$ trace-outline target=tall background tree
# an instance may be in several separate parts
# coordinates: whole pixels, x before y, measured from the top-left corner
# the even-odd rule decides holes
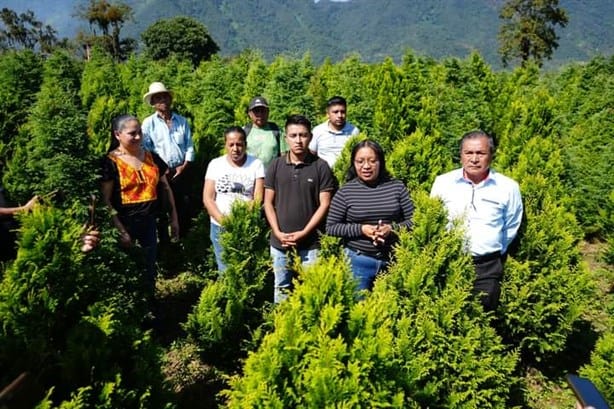
[[[555,25],[565,27],[568,22],[567,12],[559,6],[559,0],[508,0],[504,4],[499,16],[504,22],[500,29],[498,37],[500,45],[499,52],[504,66],[508,65],[511,60],[520,59],[522,66],[531,60],[541,66],[544,58],[550,59],[554,51],[558,46],[558,37],[555,31]]]
[[[43,53],[49,54],[57,44],[57,31],[49,25],[45,25],[36,19],[33,11],[28,10],[24,13],[18,14],[14,11],[4,7],[0,12],[0,19],[2,23],[0,27],[0,50],[23,48],[33,50],[37,48]]]
[[[180,58],[190,60],[195,67],[202,61],[211,59],[209,58],[219,51],[219,47],[211,37],[208,32],[206,27],[195,19],[184,16],[179,16],[171,18],[159,20],[147,28],[141,35],[142,39],[145,44],[145,53],[155,60],[162,60],[174,55]]]
[[[82,45],[88,58],[90,49],[94,46],[100,46],[108,52],[117,60],[124,60],[136,47],[136,41],[131,38],[120,38],[121,30],[125,23],[133,18],[133,12],[131,7],[122,2],[112,3],[105,0],[90,0],[89,4],[83,6],[78,10],[76,15],[80,18],[87,21],[92,32],[91,34],[80,32],[77,36],[77,41]]]

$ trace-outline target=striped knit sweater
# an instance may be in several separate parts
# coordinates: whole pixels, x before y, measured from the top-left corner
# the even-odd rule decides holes
[[[362,182],[359,178],[355,178],[341,187],[332,200],[327,219],[326,230],[327,234],[343,238],[344,244],[351,249],[356,250],[375,258],[388,260],[390,251],[397,239],[396,234],[390,234],[385,243],[375,246],[369,238],[362,235],[361,224],[378,224],[378,220],[388,224],[396,223],[400,227],[410,229],[412,225],[413,206],[407,189],[401,181],[393,179],[385,180],[374,186],[370,186]]]

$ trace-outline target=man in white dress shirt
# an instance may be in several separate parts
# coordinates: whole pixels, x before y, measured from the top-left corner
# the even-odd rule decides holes
[[[487,311],[496,309],[500,294],[500,284],[503,272],[503,262],[511,242],[515,239],[521,223],[523,212],[522,200],[518,184],[514,180],[499,173],[490,168],[494,152],[494,142],[492,137],[480,130],[466,133],[461,140],[460,155],[462,167],[437,177],[431,189],[431,196],[442,199],[451,220],[461,219],[466,229],[469,250],[473,258],[477,276],[474,285],[474,293],[480,294],[482,304]]]

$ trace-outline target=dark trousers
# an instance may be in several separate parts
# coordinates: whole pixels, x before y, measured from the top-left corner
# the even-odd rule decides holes
[[[503,274],[503,260],[500,252],[496,252],[480,256],[473,257],[473,261],[476,272],[476,279],[474,282],[473,293],[478,295],[485,311],[493,311],[497,309],[501,291],[501,281]]]
[[[191,226],[191,219],[192,209],[190,196],[189,177],[188,178],[189,167],[179,176],[174,178],[174,169],[170,171],[167,176],[173,195],[179,223],[180,236],[185,237]],[[158,236],[161,243],[169,243],[169,215],[170,207],[166,200],[164,200],[160,207],[160,212],[158,218]]]
[[[142,217],[126,217],[121,219],[122,223],[125,227],[133,240],[139,244],[143,252],[145,268],[145,284],[149,293],[153,294],[155,286],[156,270],[157,244],[155,218],[152,216],[144,216]]]

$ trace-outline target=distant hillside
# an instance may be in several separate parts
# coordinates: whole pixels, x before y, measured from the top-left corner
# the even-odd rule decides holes
[[[398,0],[283,0],[125,0],[135,12],[135,21],[126,25],[124,35],[139,39],[142,31],[158,19],[178,15],[192,16],[205,24],[224,55],[235,54],[247,48],[260,49],[268,59],[280,54],[301,55],[309,49],[315,62],[321,62],[326,56],[337,61],[350,53],[357,52],[367,61],[378,61],[387,56],[399,60],[408,47],[417,53],[439,58],[449,56],[465,57],[473,50],[478,50],[491,65],[499,66],[497,34],[501,22],[497,15],[504,0],[436,0],[420,1]],[[561,5],[569,12],[570,22],[566,28],[558,30],[560,46],[549,66],[555,66],[574,60],[587,60],[598,54],[612,55],[614,50],[614,0],[562,0]],[[31,9],[65,36],[72,36],[80,23],[72,17],[76,4],[83,4],[85,0],[54,0],[51,7],[41,0],[3,0],[3,6],[19,11]]]

